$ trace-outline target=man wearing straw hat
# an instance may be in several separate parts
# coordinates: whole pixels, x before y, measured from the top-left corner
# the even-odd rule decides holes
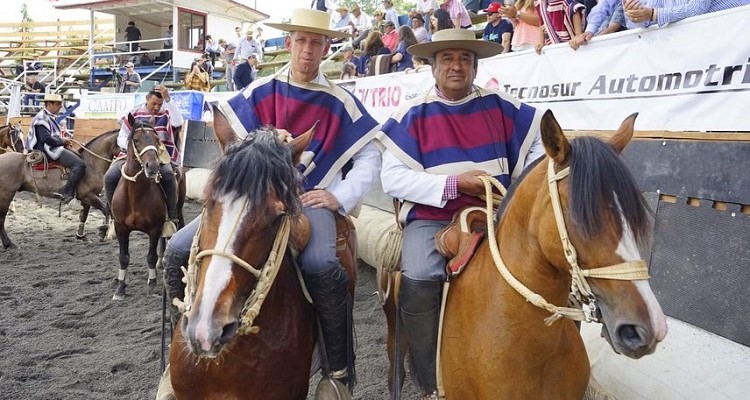
[[[450,222],[455,212],[466,206],[485,204],[478,196],[484,194],[484,186],[478,176],[493,175],[508,187],[524,168],[544,152],[538,132],[542,113],[499,91],[481,88],[473,84],[477,71],[478,59],[500,54],[504,49],[498,43],[476,40],[473,32],[463,29],[446,29],[435,33],[431,42],[413,45],[407,49],[413,56],[432,59],[435,84],[427,93],[395,113],[384,125],[378,137],[385,147],[381,177],[385,192],[402,202],[398,220],[404,223],[399,307],[403,329],[409,343],[416,378],[426,398],[436,398],[436,345],[443,283],[446,279],[446,260],[436,249],[434,242],[435,234]]]
[[[284,44],[291,56],[289,68],[253,82],[239,94],[218,106],[239,136],[243,137],[257,128],[268,125],[291,132],[293,136],[304,132],[317,123],[317,129],[300,165],[304,178],[303,184],[305,192],[301,197],[304,214],[308,217],[312,231],[310,241],[301,253],[302,273],[318,314],[328,365],[327,378],[321,381],[337,386],[344,393],[354,385],[353,342],[351,320],[352,304],[347,291],[349,279],[335,253],[336,246],[335,213],[351,214],[378,176],[381,160],[379,150],[371,142],[380,127],[351,93],[330,82],[320,71],[321,60],[330,50],[329,39],[348,37],[346,33],[331,30],[329,14],[316,10],[298,9],[293,11],[290,23],[266,23],[271,27],[289,32]],[[195,219],[170,240],[165,253],[165,281],[170,298],[182,297],[179,265],[186,265],[192,239],[199,226]],[[342,170],[349,163],[351,167],[344,178]]]
[[[63,202],[67,203],[75,197],[75,189],[85,174],[85,164],[79,155],[65,147],[70,145],[71,141],[63,127],[57,122],[56,115],[61,111],[63,98],[60,94],[48,94],[43,97],[44,108],[38,112],[32,120],[26,146],[30,150],[40,150],[50,159],[55,160],[69,169],[67,181],[60,191],[54,194]]]

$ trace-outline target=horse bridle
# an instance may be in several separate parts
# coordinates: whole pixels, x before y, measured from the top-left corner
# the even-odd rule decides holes
[[[139,151],[136,147],[134,142],[131,139],[131,143],[133,150],[133,152],[141,168],[134,176],[130,176],[125,173],[125,162],[121,167],[121,174],[123,178],[131,182],[135,182],[139,175],[143,174],[145,170],[145,166],[141,157],[145,153],[152,150],[156,153],[158,158],[159,152],[157,147],[153,145],[149,145],[145,147]],[[154,180],[158,184],[160,180],[160,174],[158,174]],[[140,128],[143,132],[146,129],[142,127]]]
[[[0,149],[5,151],[14,152],[18,150],[15,147],[16,142],[21,138],[21,130],[19,124],[8,124],[6,126],[8,130],[8,136],[9,144],[8,148],[4,149]]]
[[[596,304],[596,299],[586,278],[625,280],[643,280],[649,278],[648,270],[644,260],[628,261],[605,267],[590,269],[580,269],[575,248],[570,240],[564,220],[558,187],[558,183],[569,175],[571,167],[567,167],[556,173],[554,167],[554,163],[550,160],[548,164],[547,176],[551,202],[558,230],[566,260],[571,267],[572,282],[571,287],[571,297],[581,304],[581,308],[555,306],[547,301],[540,295],[532,291],[515,278],[503,262],[498,248],[494,227],[492,203],[492,187],[497,188],[505,197],[506,191],[502,184],[493,177],[483,176],[479,178],[484,182],[487,199],[487,209],[488,241],[495,265],[502,276],[517,292],[534,305],[549,311],[552,315],[544,320],[546,324],[550,325],[559,319],[565,317],[573,320],[589,322],[599,322],[600,314]]]
[[[187,271],[183,266],[181,268],[186,278],[184,302],[174,298],[172,302],[183,313],[190,310],[196,295],[197,287],[197,277],[201,260],[207,256],[217,256],[226,258],[242,267],[257,279],[256,285],[247,298],[239,315],[239,322],[238,332],[242,335],[259,332],[259,326],[253,326],[254,319],[259,315],[263,302],[265,301],[279,271],[287,248],[290,232],[291,223],[288,214],[281,215],[282,221],[277,231],[269,254],[263,266],[259,269],[254,267],[225,248],[220,250],[216,249],[200,250],[200,234],[205,214],[205,207],[201,214],[198,230],[192,241]],[[247,205],[246,201],[235,222],[232,233],[235,231]]]

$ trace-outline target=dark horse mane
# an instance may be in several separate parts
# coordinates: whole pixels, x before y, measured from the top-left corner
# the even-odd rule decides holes
[[[616,151],[607,143],[593,137],[579,137],[571,141],[570,168],[568,198],[572,226],[584,239],[590,239],[599,235],[604,228],[607,215],[616,209],[617,204],[624,218],[633,230],[636,240],[640,243],[644,243],[650,232],[649,210],[631,173]],[[496,215],[501,216],[519,184],[533,167],[537,165],[544,157],[540,157],[512,184]],[[622,231],[622,221],[618,218],[613,218],[618,230]]]
[[[97,144],[99,140],[103,140],[107,137],[113,134],[117,134],[119,133],[119,129],[115,129],[113,130],[107,131],[95,137],[87,142],[84,146],[87,148],[89,148],[95,144]],[[78,153],[82,156],[84,152],[83,148],[79,148]]]
[[[279,199],[284,205],[288,214],[297,215],[301,210],[301,202],[298,197],[301,190],[301,174],[293,165],[291,148],[277,139],[276,132],[273,128],[259,128],[248,135],[247,139],[229,146],[222,157],[218,160],[211,175],[209,190],[219,196],[228,195],[235,199],[240,198],[246,198],[248,202],[248,209],[265,210],[269,208],[269,194],[275,192]]]

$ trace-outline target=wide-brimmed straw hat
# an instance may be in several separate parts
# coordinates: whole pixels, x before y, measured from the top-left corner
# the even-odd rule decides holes
[[[59,94],[52,94],[48,93],[43,97],[42,102],[62,102],[63,100],[61,95]]]
[[[498,43],[476,39],[473,31],[465,29],[454,28],[441,30],[433,34],[431,42],[416,44],[408,47],[407,51],[414,56],[430,59],[433,59],[438,51],[449,49],[462,49],[471,51],[476,54],[477,59],[491,57],[501,53],[504,47]]]
[[[289,32],[298,31],[323,34],[331,38],[345,38],[353,36],[345,32],[334,31],[329,29],[330,23],[330,16],[326,12],[308,9],[294,9],[289,23],[264,23],[270,27]]]

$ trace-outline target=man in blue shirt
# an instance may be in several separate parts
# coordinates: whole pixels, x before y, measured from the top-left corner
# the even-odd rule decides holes
[[[510,51],[513,28],[511,23],[500,14],[502,6],[499,2],[493,2],[489,4],[488,8],[484,10],[487,16],[487,22],[482,39],[486,41],[491,41],[502,45],[503,49],[502,53],[506,53]]]
[[[587,22],[585,31],[571,39],[568,43],[575,51],[582,45],[587,44],[590,39],[597,35],[602,35],[615,32],[626,29],[626,21],[621,0],[599,0],[597,5],[592,8],[587,18]]]
[[[252,53],[248,57],[246,61],[238,65],[234,73],[234,77],[233,78],[236,91],[237,90],[242,90],[248,86],[255,80],[256,76],[256,72],[257,58],[256,54]]]

